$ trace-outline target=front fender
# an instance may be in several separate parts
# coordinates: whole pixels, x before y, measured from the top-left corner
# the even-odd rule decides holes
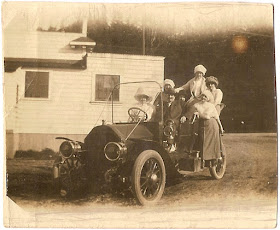
[[[131,143],[128,144],[128,160],[134,164],[137,158],[143,151],[151,149],[157,151],[161,156],[164,162],[166,169],[167,177],[177,175],[178,173],[175,167],[175,164],[171,159],[167,151],[157,142],[148,140],[134,139],[130,139]]]

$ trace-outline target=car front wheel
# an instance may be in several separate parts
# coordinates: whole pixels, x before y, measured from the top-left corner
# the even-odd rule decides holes
[[[132,188],[135,196],[139,204],[144,205],[150,205],[154,204],[160,200],[163,194],[165,186],[166,179],[166,175],[165,166],[162,158],[159,153],[153,150],[145,150],[139,155],[135,161],[132,173]]]
[[[75,157],[71,157],[71,158],[66,159],[59,163],[59,165],[57,161],[53,168],[55,190],[59,192],[62,197],[70,197],[72,196],[74,192],[81,192],[83,187],[85,187],[86,183],[86,179],[84,170],[84,166],[80,160],[80,159]]]

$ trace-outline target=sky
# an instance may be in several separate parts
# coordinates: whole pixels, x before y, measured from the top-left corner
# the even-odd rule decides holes
[[[4,2],[2,14],[4,28],[11,23],[13,23],[13,19],[22,15],[28,22],[30,27],[35,30],[39,27],[47,29],[51,26],[59,29],[72,23],[79,19],[87,18],[105,20],[110,24],[114,20],[119,20],[124,22],[133,24],[140,27],[145,24],[144,26],[179,34],[192,34],[223,33],[228,31],[253,32],[257,32],[261,31],[265,37],[273,28],[273,8],[271,4],[249,3],[187,3],[157,3],[135,4],[85,3],[38,2]]]

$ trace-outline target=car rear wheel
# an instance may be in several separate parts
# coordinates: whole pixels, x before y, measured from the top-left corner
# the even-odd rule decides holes
[[[215,164],[211,167],[209,169],[211,175],[213,179],[222,179],[226,170],[226,155],[225,152],[221,158],[216,160]]]
[[[154,204],[160,200],[163,194],[165,186],[166,179],[166,175],[165,166],[162,158],[159,153],[153,150],[145,150],[138,156],[134,164],[132,175],[132,188],[136,199],[139,204],[144,205],[150,205]]]

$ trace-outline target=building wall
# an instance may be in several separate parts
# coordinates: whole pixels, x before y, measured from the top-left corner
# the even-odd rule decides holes
[[[151,80],[155,80],[162,84],[164,76],[164,57],[156,57],[132,55],[100,54],[88,54],[87,70],[51,69],[38,69],[41,71],[49,71],[49,99],[24,98],[25,82],[25,71],[37,69],[18,69],[15,73],[4,73],[5,106],[6,130],[10,130],[7,138],[9,150],[9,155],[11,158],[16,150],[26,150],[31,149],[39,151],[47,147],[56,150],[58,141],[54,142],[54,137],[67,135],[83,137],[95,126],[101,124],[102,119],[109,120],[111,107],[104,102],[96,102],[94,97],[95,93],[95,74],[101,74],[120,75],[120,82]],[[124,87],[120,89],[120,100],[116,108],[121,108],[126,101],[127,95],[135,94],[136,88],[128,88]],[[104,111],[104,116],[100,116],[100,111]],[[10,149],[12,141],[14,148]]]
[[[11,133],[11,131],[7,131],[6,134],[6,155],[8,159],[10,159],[14,157],[16,151],[19,150],[25,151],[32,150],[40,151],[46,148],[52,149],[53,151],[58,152],[60,144],[64,141],[63,140],[59,140],[55,138],[61,136],[61,135],[56,134],[52,134],[24,133]],[[87,134],[63,134],[63,138],[64,137],[74,140],[83,142],[86,135]]]

